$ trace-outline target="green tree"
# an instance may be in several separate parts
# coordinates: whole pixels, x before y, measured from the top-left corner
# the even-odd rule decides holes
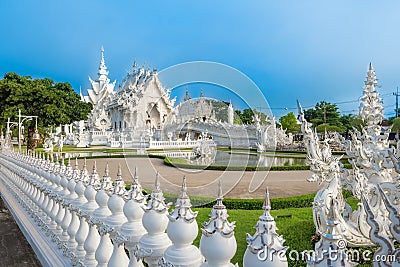
[[[394,118],[392,121],[391,132],[399,132],[400,130],[400,117],[396,117],[398,118]]]
[[[260,120],[260,124],[262,125],[265,124],[266,121],[268,116],[265,113],[248,108],[242,111],[238,110],[235,110],[234,122],[238,124],[252,124],[253,122],[254,113],[255,114],[257,114]]]
[[[361,130],[361,126],[365,125],[364,124],[364,123],[359,115],[349,114],[345,115],[342,115],[340,119],[340,120],[342,124],[345,129],[346,133],[349,131],[353,130],[353,127],[359,130]]]
[[[316,129],[326,128],[327,127],[317,127],[323,123],[326,126],[336,126],[327,128],[333,129],[340,129],[339,133],[340,132],[346,131],[341,121],[341,115],[336,104],[332,104],[328,102],[322,101],[317,103],[314,109],[310,109],[305,111],[305,118],[310,122],[311,122]]]
[[[0,81],[0,122],[4,128],[8,117],[15,121],[17,118],[19,108],[22,115],[38,116],[38,123],[39,127],[54,126],[62,124],[68,124],[80,120],[87,119],[88,114],[92,108],[91,104],[85,103],[80,101],[80,97],[73,89],[69,83],[61,82],[56,83],[51,79],[47,78],[41,79],[33,79],[29,76],[21,76],[15,73],[7,73]]]
[[[345,131],[344,127],[340,127],[333,125],[327,124],[327,123],[325,124],[321,124],[316,127],[317,132],[322,133],[326,132],[324,131],[331,132],[336,132],[343,133]]]
[[[252,109],[244,109],[243,111],[237,110],[234,112],[238,115],[240,122],[240,124],[251,124],[253,121],[253,117],[254,113]]]
[[[293,112],[289,112],[287,115],[280,117],[279,122],[283,129],[286,129],[286,132],[289,133],[296,133],[300,132],[300,126],[297,122],[296,117]]]

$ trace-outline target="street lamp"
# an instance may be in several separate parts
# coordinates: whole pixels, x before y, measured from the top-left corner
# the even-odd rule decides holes
[[[18,115],[18,143],[19,151],[21,151],[21,146],[22,132],[21,130],[23,122],[27,120],[33,120],[31,119],[35,118],[35,132],[33,136],[34,141],[35,140],[39,140],[40,139],[40,135],[38,134],[37,125],[37,120],[38,116],[25,116],[21,115],[21,111],[19,108]]]

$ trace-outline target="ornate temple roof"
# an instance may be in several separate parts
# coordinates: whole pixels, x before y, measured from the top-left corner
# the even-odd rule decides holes
[[[137,68],[135,63],[133,70],[127,74],[127,75],[123,80],[114,94],[113,94],[108,103],[108,108],[118,107],[124,109],[130,109],[135,108],[143,97],[153,98],[154,102],[159,102],[161,99],[169,109],[172,109],[175,103],[176,99],[170,99],[170,89],[164,88],[158,78],[158,74],[156,70],[152,70],[143,68]]]
[[[98,71],[98,76],[96,80],[92,80],[89,76],[89,80],[91,84],[91,88],[87,90],[88,96],[84,96],[80,95],[84,102],[92,103],[95,107],[99,103],[103,102],[109,95],[113,94],[116,81],[110,84],[110,80],[108,77],[109,72],[108,72],[104,57],[104,49],[102,46],[101,51],[101,58]]]

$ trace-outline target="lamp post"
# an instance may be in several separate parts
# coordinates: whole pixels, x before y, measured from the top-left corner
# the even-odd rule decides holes
[[[22,131],[22,126],[23,122],[27,120],[32,120],[34,117],[35,119],[35,132],[33,136],[34,141],[35,140],[38,140],[40,137],[37,131],[37,120],[38,116],[25,116],[21,115],[21,111],[19,108],[18,115],[18,143],[19,151],[21,151],[21,147]]]

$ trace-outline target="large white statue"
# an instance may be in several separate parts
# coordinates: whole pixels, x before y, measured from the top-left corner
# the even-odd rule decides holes
[[[396,154],[393,148],[389,148],[388,133],[379,125],[383,118],[383,112],[382,101],[376,89],[377,82],[374,70],[370,64],[364,88],[364,94],[361,99],[360,114],[366,125],[362,127],[361,132],[355,129],[351,134],[351,140],[346,140],[339,136],[341,146],[345,149],[353,169],[346,170],[340,162],[340,157],[333,156],[327,140],[320,142],[317,136],[310,128],[305,119],[301,107],[299,108],[305,145],[307,149],[311,169],[314,173],[310,180],[317,182],[323,186],[315,196],[313,209],[314,221],[318,233],[323,233],[327,221],[327,217],[330,206],[333,202],[338,212],[337,219],[340,223],[340,230],[343,237],[350,245],[357,246],[371,245],[372,242],[369,235],[370,227],[366,222],[365,206],[360,203],[357,210],[353,211],[349,205],[343,200],[342,189],[346,189],[352,192],[354,197],[361,201],[361,196],[365,193],[365,198],[377,221],[384,226],[381,233],[390,237],[388,214],[383,204],[383,197],[376,185],[380,185],[386,193],[389,200],[397,204],[400,196],[396,181],[392,175],[393,165],[392,160],[397,162]]]

